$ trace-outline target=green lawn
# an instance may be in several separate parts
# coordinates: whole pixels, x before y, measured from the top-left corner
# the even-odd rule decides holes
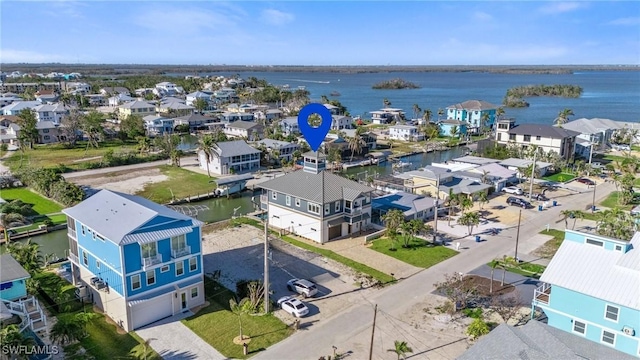
[[[180,168],[167,165],[160,166],[161,172],[169,178],[165,181],[147,184],[144,189],[136,194],[161,204],[170,202],[173,198],[178,199],[182,199],[191,196],[208,193],[214,190],[217,184],[209,182],[216,179],[215,178]]]
[[[60,212],[63,208],[63,206],[30,190],[29,188],[24,187],[20,188],[4,189],[0,190],[0,197],[8,202],[17,199],[19,199],[25,203],[32,204],[35,212],[42,215]]]
[[[226,357],[244,359],[242,346],[233,343],[233,339],[239,335],[239,327],[238,316],[230,311],[229,300],[236,296],[233,292],[205,277],[205,293],[209,305],[201,310],[195,315],[181,321],[197,335],[212,346]],[[251,336],[251,341],[248,348],[250,353],[263,350],[291,335],[293,330],[272,314],[261,316],[242,315],[243,336]]]
[[[616,155],[614,155],[608,154],[604,156],[603,159],[611,162],[615,162],[616,161],[621,162],[625,160],[625,157]]]
[[[399,242],[396,242],[395,247],[396,251],[392,250],[392,242],[389,238],[383,237],[372,242],[371,249],[392,257],[417,267],[428,268],[459,253],[442,245],[434,245],[421,239],[413,238],[409,243],[409,248],[403,248]]]
[[[542,265],[530,263],[520,263],[522,264],[512,266],[501,263],[505,267],[507,271],[518,274],[528,277],[533,277],[531,278],[539,279],[546,267]],[[486,264],[491,266],[491,263]]]
[[[15,228],[12,228],[18,233],[20,233],[33,230],[38,229],[40,225],[44,225],[47,220],[51,220],[53,223],[53,225],[58,225],[66,223],[67,219],[66,220],[66,215],[62,214],[58,214],[54,215],[49,215],[41,216],[35,219],[33,223],[27,226]]]
[[[543,177],[544,180],[556,182],[567,182],[575,178],[576,176],[572,174],[564,173],[557,173],[559,174],[550,175],[552,176]]]
[[[636,187],[640,187],[640,177],[634,180],[634,186]]]
[[[553,236],[553,238],[545,243],[542,247],[536,250],[536,254],[545,258],[552,258],[559,248],[563,241],[565,236],[565,233],[566,232],[554,229],[550,229],[549,231],[545,230],[541,231],[540,234]]]
[[[86,148],[86,142],[79,142],[76,147],[70,149],[65,147],[61,144],[49,144],[36,146],[33,150],[17,151],[5,160],[5,164],[13,171],[23,167],[40,167],[47,168],[56,167],[61,163],[72,169],[76,170],[83,169],[83,162],[97,162],[109,150],[113,150],[115,154],[127,151],[135,151],[136,145],[132,143],[127,143],[117,140],[113,141],[101,142],[99,148]]]
[[[618,208],[626,211],[630,211],[633,207],[638,205],[634,203],[625,205],[619,205],[618,202],[618,194],[620,194],[616,191],[613,191],[602,201],[600,203],[601,206],[613,209],[614,208]]]
[[[391,276],[361,263],[357,262],[336,253],[330,250],[314,246],[297,240],[287,236],[282,236],[280,239],[298,247],[321,255],[348,266],[357,271],[370,276],[384,284],[390,283],[396,280]],[[247,224],[262,229],[264,226],[257,220],[244,217],[232,220],[231,225],[236,226],[243,224]],[[277,236],[277,233],[272,231],[271,233]]]

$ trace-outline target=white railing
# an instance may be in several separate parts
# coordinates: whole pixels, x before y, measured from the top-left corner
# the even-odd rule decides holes
[[[74,253],[69,252],[68,257],[69,260],[73,263],[77,265],[79,265],[79,263],[77,255],[73,254]]]
[[[357,215],[361,213],[362,211],[362,209],[360,208],[345,208],[346,212],[351,214],[352,215]]]
[[[77,239],[77,235],[76,230],[74,230],[69,227],[67,227],[68,231],[68,235],[75,239]]]
[[[186,246],[178,249],[172,249],[171,253],[173,259],[189,255],[191,252],[190,246]]]
[[[537,303],[545,304],[549,304],[551,289],[551,285],[544,282],[541,286],[534,290],[534,302]]]
[[[9,313],[15,314],[18,315],[22,315],[26,312],[25,310],[25,306],[21,303],[14,302],[6,300],[2,300],[2,301],[5,305]]]
[[[162,261],[162,259],[160,255],[159,254],[157,255],[148,257],[144,257],[142,258],[142,262],[143,268],[147,268],[161,263]]]

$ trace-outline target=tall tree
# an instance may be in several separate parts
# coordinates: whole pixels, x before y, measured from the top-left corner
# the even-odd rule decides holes
[[[35,340],[31,337],[25,336],[20,330],[19,325],[12,324],[3,327],[0,331],[0,347],[3,351],[4,356],[5,349],[18,348],[22,346],[30,348],[36,344]],[[7,359],[28,359],[29,357],[26,351],[21,353],[15,354],[11,354]]]
[[[444,109],[440,108],[437,110],[438,120],[439,122],[441,118],[441,115],[442,117],[445,113]]]
[[[566,124],[569,120],[569,116],[573,116],[574,114],[572,110],[568,108],[564,108],[566,109],[561,110],[558,115],[556,119],[554,121],[556,125],[561,125]]]
[[[412,118],[417,119],[419,118],[422,111],[418,104],[413,104],[412,110],[413,110],[414,117]]]
[[[81,126],[83,131],[86,135],[88,139],[87,148],[88,151],[89,146],[98,148],[99,144],[98,142],[104,133],[103,123],[105,122],[104,115],[96,111],[91,111],[80,119],[82,119]]]
[[[63,116],[61,120],[61,124],[60,128],[61,134],[68,148],[74,148],[77,142],[78,136],[82,129],[83,116],[78,110],[74,109],[69,112],[68,115]]]
[[[18,140],[22,149],[27,143],[29,147],[32,150],[34,146],[38,141],[39,137],[37,126],[37,121],[36,114],[34,110],[30,108],[25,108],[18,114],[17,124],[20,128],[18,135]]]
[[[131,114],[125,118],[121,120],[120,127],[120,132],[126,135],[127,139],[134,139],[145,134],[144,121],[139,115]]]
[[[209,105],[206,99],[202,98],[197,98],[193,103],[193,105],[195,108],[199,113],[203,113],[208,107]]]
[[[383,99],[383,104],[384,108],[388,108],[390,107],[392,103],[386,98]]]
[[[468,235],[472,235],[473,228],[479,224],[479,216],[477,212],[471,212],[467,213],[464,213],[460,216],[458,220],[457,219],[458,224],[467,226],[468,228]]]
[[[355,152],[360,153],[360,152],[364,146],[364,141],[361,135],[356,131],[353,137],[349,137],[348,140],[348,144],[349,148],[351,151],[351,157],[350,161],[353,161],[354,154],[357,153]]]
[[[384,222],[384,224],[387,229],[387,234],[390,238],[394,238],[396,236],[401,225],[404,221],[404,215],[401,210],[395,209],[390,210],[381,217]]]
[[[207,172],[209,177],[211,177],[210,173],[209,164],[214,156],[216,151],[215,149],[216,145],[216,142],[213,136],[209,134],[206,134],[198,139],[198,144],[197,151],[198,153],[202,152],[204,156],[206,163]]]

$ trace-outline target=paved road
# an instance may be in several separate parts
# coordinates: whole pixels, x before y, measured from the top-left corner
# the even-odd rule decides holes
[[[455,272],[467,273],[491,260],[504,254],[513,254],[515,241],[488,241],[470,251],[464,251],[455,257],[451,258],[362,300],[361,304],[354,305],[326,320],[315,324],[306,331],[300,331],[283,341],[256,355],[253,359],[317,359],[321,356],[331,354],[332,346],[336,346],[340,352],[350,351],[352,359],[362,359],[368,356],[373,316],[373,304],[377,304],[380,316],[389,319],[397,319],[419,303],[433,291],[433,284],[442,280],[444,274]],[[426,344],[426,340],[417,338],[407,339],[410,329],[403,329],[399,321],[391,321],[392,325],[385,325],[386,328],[376,328],[377,335],[373,349],[373,359],[389,359],[389,354],[386,350],[392,346],[394,340],[404,339],[409,341],[414,351],[411,357],[415,359],[454,358],[461,354],[447,353],[447,345],[465,339],[453,339],[434,333],[432,338],[438,338],[439,344]],[[534,250],[532,244],[528,244],[529,234],[536,234],[558,219],[562,210],[569,208],[584,208],[591,204],[591,190],[586,190],[582,193],[565,197],[562,206],[554,207],[539,213],[521,226],[519,246],[522,252]],[[597,200],[604,198],[615,186],[610,183],[604,183],[597,186]],[[516,228],[503,229],[503,234],[515,240]]]

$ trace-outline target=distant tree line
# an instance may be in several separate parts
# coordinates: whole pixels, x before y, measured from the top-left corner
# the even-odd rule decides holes
[[[583,91],[582,87],[576,85],[560,84],[553,85],[531,85],[514,87],[507,90],[506,94],[503,100],[503,105],[510,107],[528,107],[529,103],[524,100],[523,97],[548,96],[555,97],[576,98],[580,97]]]
[[[372,88],[375,89],[416,89],[421,87],[417,84],[398,78],[394,78],[396,79],[386,80],[373,85]]]

